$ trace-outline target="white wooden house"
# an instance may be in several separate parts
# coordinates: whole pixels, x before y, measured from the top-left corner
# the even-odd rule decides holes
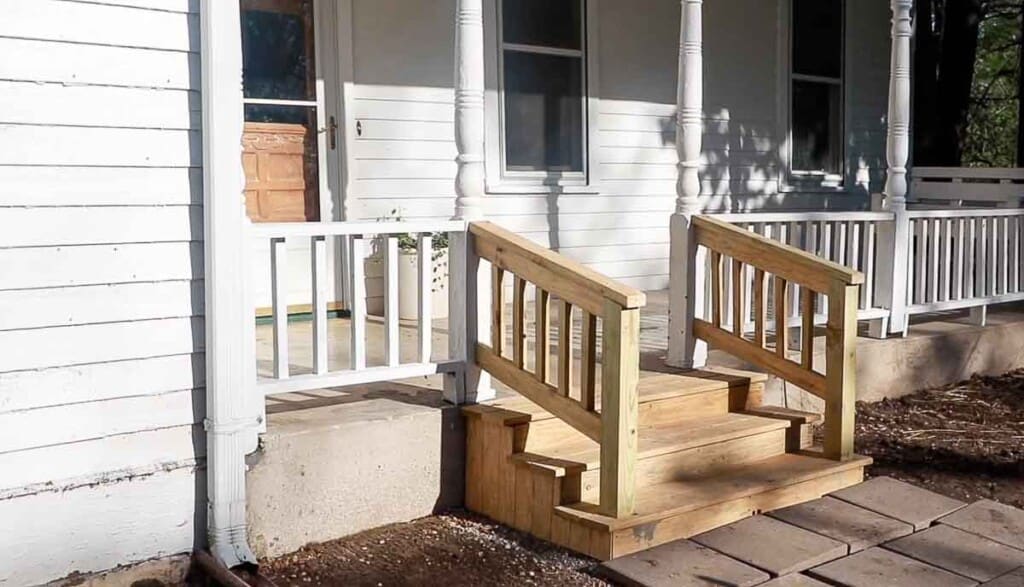
[[[252,351],[253,309],[271,314],[277,328],[287,329],[287,312],[313,311],[317,329],[329,308],[349,310],[359,320],[376,297],[394,319],[387,279],[364,275],[365,233],[453,232],[452,353],[447,364],[431,363],[429,346],[416,364],[367,369],[354,346],[352,371],[330,372],[322,346],[311,376],[288,378],[286,348],[279,345],[269,389],[283,391],[452,371],[448,397],[456,402],[484,399],[486,377],[472,360],[476,340],[486,340],[487,280],[467,279],[475,265],[465,222],[484,218],[636,289],[673,289],[672,363],[700,364],[691,326],[704,290],[690,222],[695,214],[769,212],[783,216],[724,217],[785,241],[774,225],[833,226],[840,261],[863,271],[869,225],[895,252],[934,217],[936,230],[912,246],[947,250],[945,256],[895,255],[902,260],[878,269],[876,302],[861,303],[862,319],[891,319],[880,331],[903,332],[908,305],[900,292],[920,288],[919,311],[960,300],[961,308],[1020,296],[1020,216],[1011,211],[989,214],[991,291],[951,296],[955,267],[948,249],[969,242],[941,231],[984,226],[945,211],[906,216],[911,0],[196,0],[0,0],[0,554],[0,585],[34,584],[183,552],[206,544],[226,564],[252,559],[245,538],[245,465],[265,422]],[[887,209],[869,212],[890,167]]]

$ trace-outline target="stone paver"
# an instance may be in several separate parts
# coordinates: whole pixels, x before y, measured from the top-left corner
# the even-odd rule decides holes
[[[913,525],[916,530],[922,530],[930,526],[932,522],[965,506],[963,502],[887,477],[878,477],[852,487],[830,494],[834,497],[872,511]]]
[[[807,571],[810,575],[832,584],[848,587],[964,587],[977,585],[976,581],[960,576],[880,547],[875,547]]]
[[[680,540],[638,553],[609,561],[601,565],[601,572],[610,579],[624,585],[649,587],[722,586],[744,587],[758,585],[770,578],[766,573],[690,541]]]
[[[820,499],[781,509],[768,514],[785,522],[829,537],[849,545],[849,552],[853,553],[911,534],[914,529],[912,525],[897,520],[831,497],[825,497]]]
[[[1020,568],[1010,572],[983,584],[983,587],[1024,587],[1024,567]]]
[[[847,554],[847,545],[843,543],[797,527],[766,516],[754,516],[694,537],[694,541],[777,576],[796,573]]]
[[[924,531],[895,541],[884,546],[889,549],[955,573],[981,581],[989,581],[1024,565],[1024,552],[955,528],[941,524]]]
[[[818,580],[803,574],[790,574],[770,581],[761,585],[760,587],[831,587],[831,586]]]
[[[976,534],[1024,551],[1024,511],[1016,508],[988,500],[981,500],[939,520],[939,522],[971,533]]]

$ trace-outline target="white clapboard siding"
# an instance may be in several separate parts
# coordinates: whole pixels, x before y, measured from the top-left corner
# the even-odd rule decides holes
[[[5,473],[0,479],[0,500],[45,491],[62,491],[122,477],[136,476],[193,465],[205,455],[205,433],[197,423],[180,426],[111,436],[67,444],[49,446],[14,452],[0,453],[0,467]]]
[[[202,168],[70,167],[0,166],[0,205],[40,206],[179,205],[202,204]]]
[[[540,232],[557,228],[561,230],[598,230],[621,229],[650,228],[663,228],[668,226],[669,220],[665,211],[649,212],[640,211],[625,214],[615,213],[580,213],[571,217],[572,222],[570,226],[563,225],[561,214],[553,216],[548,214],[500,215],[502,226],[519,233]]]
[[[533,240],[547,244],[557,239],[557,244],[561,250],[569,250],[580,247],[595,247],[609,245],[641,245],[651,243],[669,243],[669,231],[668,226],[653,228],[627,229],[610,230],[606,229],[588,230],[577,230],[575,224],[559,229],[557,237],[552,237],[549,232],[524,232],[520,234]],[[668,256],[664,253],[657,258]]]
[[[186,354],[51,368],[0,373],[0,413],[69,404],[79,404],[123,397],[161,394],[181,390],[200,388],[205,385],[205,356],[201,353]]]
[[[166,206],[162,207],[92,207],[0,208],[0,247],[32,247],[66,245],[85,243],[95,244],[181,241],[202,233],[202,208],[198,206]]]
[[[162,167],[189,167],[201,165],[201,137],[198,131],[174,130],[71,127],[30,126],[0,124],[0,165],[131,166]]]
[[[204,312],[204,281],[183,281],[150,282],[33,290],[0,291],[0,331],[35,328],[180,317],[201,316]]]
[[[454,90],[450,87],[434,87],[411,84],[399,85],[375,84],[360,84],[355,87],[355,97],[361,100],[379,100],[417,102],[432,102],[453,105],[454,101]],[[451,34],[451,30],[445,30],[444,34]]]
[[[355,164],[355,173],[358,178],[365,181],[377,179],[444,179],[450,181],[454,180],[456,173],[456,163],[452,161],[385,160],[357,160]]]
[[[429,102],[406,100],[359,99],[355,101],[355,115],[357,119],[372,120],[454,122],[454,103],[447,103]]]
[[[190,130],[199,128],[201,115],[198,92],[162,89],[52,84],[42,84],[34,82],[12,82],[0,81],[0,123],[69,125],[74,126],[146,128]]]
[[[191,14],[79,2],[48,0],[4,0],[3,5],[3,17],[0,21],[0,36],[126,47],[135,47],[181,51],[199,51],[198,15]]]
[[[0,372],[32,369],[170,355],[187,354],[201,349],[203,345],[204,321],[199,317],[191,317],[41,329],[0,332],[0,368]]]
[[[356,178],[352,185],[352,190],[358,199],[377,198],[418,198],[416,197],[454,199],[454,182],[450,179],[379,179],[369,180]]]
[[[355,142],[354,157],[358,159],[389,160],[418,160],[441,161],[454,161],[457,154],[457,150],[454,141],[378,140],[365,139]]]
[[[36,585],[66,576],[74,572],[86,573],[193,550],[198,520],[204,520],[201,510],[205,508],[193,466],[107,484],[98,484],[64,492],[45,492],[16,499],[0,500],[0,516],[5,528],[18,530],[0,532],[0,585]]]
[[[659,195],[649,192],[636,196],[594,195],[584,197],[578,196],[559,196],[555,202],[551,197],[537,196],[506,196],[485,198],[485,212],[488,217],[501,218],[506,216],[533,215],[545,215],[558,219],[563,229],[573,226],[575,222],[585,222],[569,216],[577,214],[604,213],[624,214],[621,210],[629,208],[633,213],[664,212],[667,218],[674,208],[674,193]],[[391,210],[399,209],[404,219],[441,217],[452,210],[454,205],[451,197],[429,198],[397,198],[365,198],[359,203],[365,218],[376,218],[388,216]]]
[[[16,38],[0,37],[0,75],[0,79],[43,83],[82,84],[148,88],[162,88],[184,90],[199,88],[199,54],[176,51],[163,51],[71,43],[64,43]]]
[[[122,6],[174,12],[198,12],[200,0],[81,0],[98,4],[117,6]]]
[[[194,410],[205,403],[205,392],[201,390],[184,390],[163,394],[121,398],[78,404],[72,404],[0,414],[0,454],[38,447],[51,446],[147,430],[153,430],[194,424],[196,420]]]
[[[85,285],[195,279],[203,277],[203,250],[201,242],[173,242],[108,245],[86,245],[67,247],[55,247],[0,249],[0,286],[0,290],[55,287]]]
[[[452,142],[454,135],[454,124],[450,122],[432,121],[406,121],[384,120],[359,120],[359,125],[362,130],[356,139],[378,139],[401,140],[420,140]]]

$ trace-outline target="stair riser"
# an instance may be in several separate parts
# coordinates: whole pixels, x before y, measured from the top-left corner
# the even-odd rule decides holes
[[[636,467],[636,482],[638,488],[663,482],[684,480],[689,476],[696,475],[721,467],[755,462],[786,453],[786,429],[779,429],[758,434],[640,460]],[[583,500],[596,503],[599,498],[600,478],[600,469],[580,473],[580,489]]]
[[[863,479],[863,468],[855,468],[792,485],[665,518],[659,521],[612,532],[611,558],[616,558],[676,540],[691,537],[753,515],[816,499],[826,494],[860,483]]]

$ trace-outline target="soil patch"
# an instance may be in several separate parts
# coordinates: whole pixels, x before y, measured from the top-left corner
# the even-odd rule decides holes
[[[261,572],[281,587],[292,585],[330,585],[363,586],[428,585],[439,587],[506,585],[604,586],[609,584],[589,574],[598,562],[468,513],[457,512],[379,528],[331,542],[310,545],[296,552],[261,564]]]
[[[856,449],[858,453],[873,457],[875,462],[868,470],[870,476],[891,476],[967,502],[983,499],[993,499],[1015,507],[1024,507],[1024,369],[996,377],[978,376],[955,385],[923,391],[897,399],[857,404]]]

